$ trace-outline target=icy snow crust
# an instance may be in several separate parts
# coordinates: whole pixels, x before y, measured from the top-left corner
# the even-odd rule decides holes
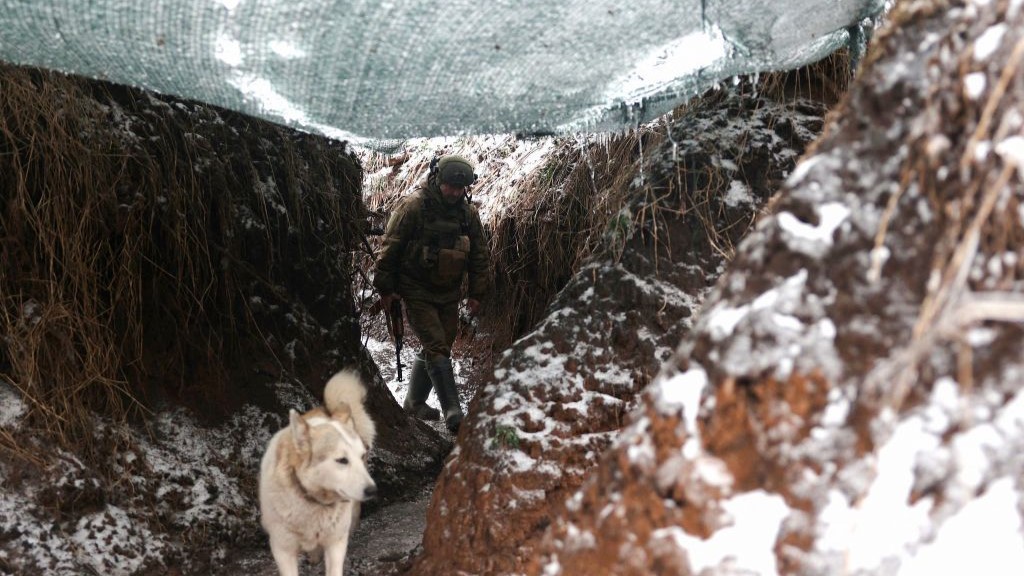
[[[620,557],[674,559],[691,573],[712,574],[1019,574],[1024,567],[1024,363],[1019,308],[1024,285],[1019,259],[1024,223],[1013,208],[1024,202],[1023,173],[1016,152],[1024,121],[1019,111],[1024,94],[1019,55],[1024,42],[1022,3],[958,2],[946,11],[926,2],[906,2],[896,9],[897,25],[884,33],[885,51],[863,74],[850,99],[815,150],[792,174],[774,216],[763,219],[707,299],[692,338],[684,339],[673,362],[645,392],[648,410],[616,440],[613,451],[661,492],[681,484],[686,498],[662,499],[665,515],[694,509],[705,518],[690,527],[667,525],[622,547]],[[600,498],[590,482],[570,502],[570,517],[555,524],[542,574],[570,574],[580,548],[598,551],[616,540],[586,531],[615,515],[657,522],[655,514],[628,508],[619,499],[624,481],[615,479]],[[751,448],[714,444],[710,434],[738,411],[751,428]],[[651,429],[683,420],[682,446],[650,444]],[[618,469],[611,457],[597,477],[609,480]],[[799,389],[824,391],[824,401],[799,396]],[[708,479],[708,460],[728,478]],[[974,310],[978,303],[996,300],[1002,307]],[[989,240],[989,234],[1013,240],[1007,245]],[[964,71],[969,87],[958,101]],[[666,553],[666,539],[678,549]]]

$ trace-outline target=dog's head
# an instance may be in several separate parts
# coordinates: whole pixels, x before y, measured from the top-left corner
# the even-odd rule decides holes
[[[332,504],[343,501],[363,501],[375,495],[377,489],[365,465],[366,447],[354,428],[350,412],[346,407],[329,416],[319,410],[301,417],[294,409],[290,413],[291,436],[295,449],[294,471],[301,487],[310,497],[323,504]]]

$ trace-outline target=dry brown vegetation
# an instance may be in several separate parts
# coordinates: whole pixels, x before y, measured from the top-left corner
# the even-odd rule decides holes
[[[631,131],[606,143],[594,143],[582,146],[571,140],[563,142],[540,169],[525,179],[516,195],[518,202],[515,209],[495,216],[490,223],[494,273],[497,279],[493,304],[498,314],[494,330],[502,347],[533,327],[544,315],[553,297],[579,269],[583,261],[601,246],[609,224],[625,204],[630,182],[637,170],[641,140],[650,141],[653,134],[649,129]]]
[[[285,313],[315,317],[329,311],[333,330],[350,333],[351,295],[345,289],[322,293],[329,279],[344,287],[351,272],[347,252],[356,245],[362,215],[360,166],[344,146],[235,114],[55,74],[0,66],[0,289],[0,377],[19,390],[30,408],[29,421],[44,424],[62,443],[87,442],[92,410],[119,420],[144,412],[151,402],[167,397],[213,411],[225,404],[233,375],[273,372],[320,345],[309,320],[288,324]],[[294,299],[304,303],[305,310],[288,309]]]

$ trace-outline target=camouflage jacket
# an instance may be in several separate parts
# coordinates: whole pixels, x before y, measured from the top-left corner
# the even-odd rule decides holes
[[[439,188],[432,179],[413,194],[404,198],[393,212],[388,222],[380,251],[377,258],[373,283],[378,293],[384,295],[396,293],[405,298],[441,303],[451,303],[461,299],[464,279],[468,276],[467,297],[481,300],[490,290],[490,260],[487,242],[476,206],[464,200],[450,206],[444,203]]]

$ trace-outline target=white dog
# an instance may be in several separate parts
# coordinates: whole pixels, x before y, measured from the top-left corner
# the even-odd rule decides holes
[[[290,424],[271,438],[261,463],[259,490],[261,522],[269,537],[271,550],[281,576],[298,576],[298,559],[301,552],[323,553],[327,576],[341,576],[351,530],[359,518],[360,502],[376,494],[376,486],[366,469],[366,456],[374,441],[376,427],[364,408],[366,389],[354,372],[343,371],[331,378],[324,390],[324,406],[300,415],[292,409],[289,414]]]

